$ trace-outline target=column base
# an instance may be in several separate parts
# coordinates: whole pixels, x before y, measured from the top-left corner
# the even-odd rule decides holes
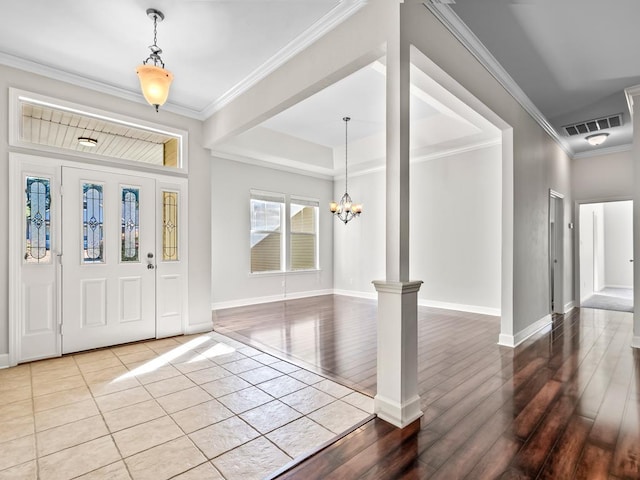
[[[420,396],[416,396],[400,404],[389,399],[383,397],[378,393],[374,398],[374,411],[379,418],[399,428],[405,428],[423,415],[423,413],[420,409]]]

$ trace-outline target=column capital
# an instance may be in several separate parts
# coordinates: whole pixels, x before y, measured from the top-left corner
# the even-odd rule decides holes
[[[372,282],[377,292],[390,293],[403,294],[414,293],[419,291],[424,281],[419,280],[415,281],[397,282],[380,280],[376,280]]]

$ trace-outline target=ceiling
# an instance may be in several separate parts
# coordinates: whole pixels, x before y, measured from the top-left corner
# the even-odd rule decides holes
[[[640,4],[637,0],[617,0],[604,3],[600,0],[450,0],[451,5],[437,7],[443,10],[452,10],[466,25],[506,71],[568,145],[572,153],[579,154],[595,150],[584,140],[585,134],[568,138],[561,127],[623,112],[623,127],[606,130],[611,136],[599,149],[630,146],[632,131],[624,88],[640,84],[640,63],[638,59]]]
[[[163,49],[162,57],[166,66],[176,76],[171,88],[169,108],[191,116],[204,118],[221,106],[250,77],[260,78],[309,43],[308,39],[322,32],[361,6],[361,0],[112,0],[106,2],[95,0],[22,0],[4,3],[0,36],[0,60],[10,64],[15,58],[29,61],[34,68],[49,67],[74,79],[97,83],[142,99],[135,69],[149,54],[148,46],[153,43],[153,21],[145,14],[148,7],[164,12],[165,20],[157,25],[157,45]]]
[[[151,6],[164,12],[166,19],[158,25],[157,43],[163,50],[163,61],[176,77],[165,109],[203,120],[366,3],[362,0],[152,0],[110,0],[107,7],[97,0],[24,0],[3,5],[3,27],[0,31],[0,62],[143,102],[134,68],[147,57],[153,38],[153,24],[144,11]],[[640,35],[635,23],[640,16],[640,1],[616,0],[603,8],[600,0],[429,0],[429,7],[462,22],[471,41],[478,40],[498,62],[544,121],[550,124],[570,154],[586,155],[595,150],[581,136],[567,137],[562,127],[571,123],[622,113],[624,126],[609,129],[610,139],[597,149],[628,148],[631,141],[631,126],[623,89],[640,83],[640,62],[633,62]],[[344,162],[344,115],[354,118],[349,124],[349,162],[381,161],[384,150],[384,66],[382,59],[219,147],[223,155],[242,160],[252,158],[327,175],[339,174]],[[482,145],[495,140],[496,131],[473,112],[447,96],[424,76],[412,75],[412,121],[423,134],[412,133],[412,154],[425,157],[469,145]]]

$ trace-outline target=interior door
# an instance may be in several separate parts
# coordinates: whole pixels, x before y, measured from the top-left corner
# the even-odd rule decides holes
[[[63,200],[63,240],[62,275],[63,279],[62,352],[67,353],[156,337],[155,306],[155,180],[143,177],[70,167],[62,167]]]

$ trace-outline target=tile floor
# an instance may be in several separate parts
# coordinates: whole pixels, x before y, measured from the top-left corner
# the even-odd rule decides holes
[[[259,479],[267,477],[299,456],[306,454],[369,416],[373,406],[372,399],[329,380],[216,333],[209,333],[133,344],[31,363],[0,371],[0,479],[153,479]]]

